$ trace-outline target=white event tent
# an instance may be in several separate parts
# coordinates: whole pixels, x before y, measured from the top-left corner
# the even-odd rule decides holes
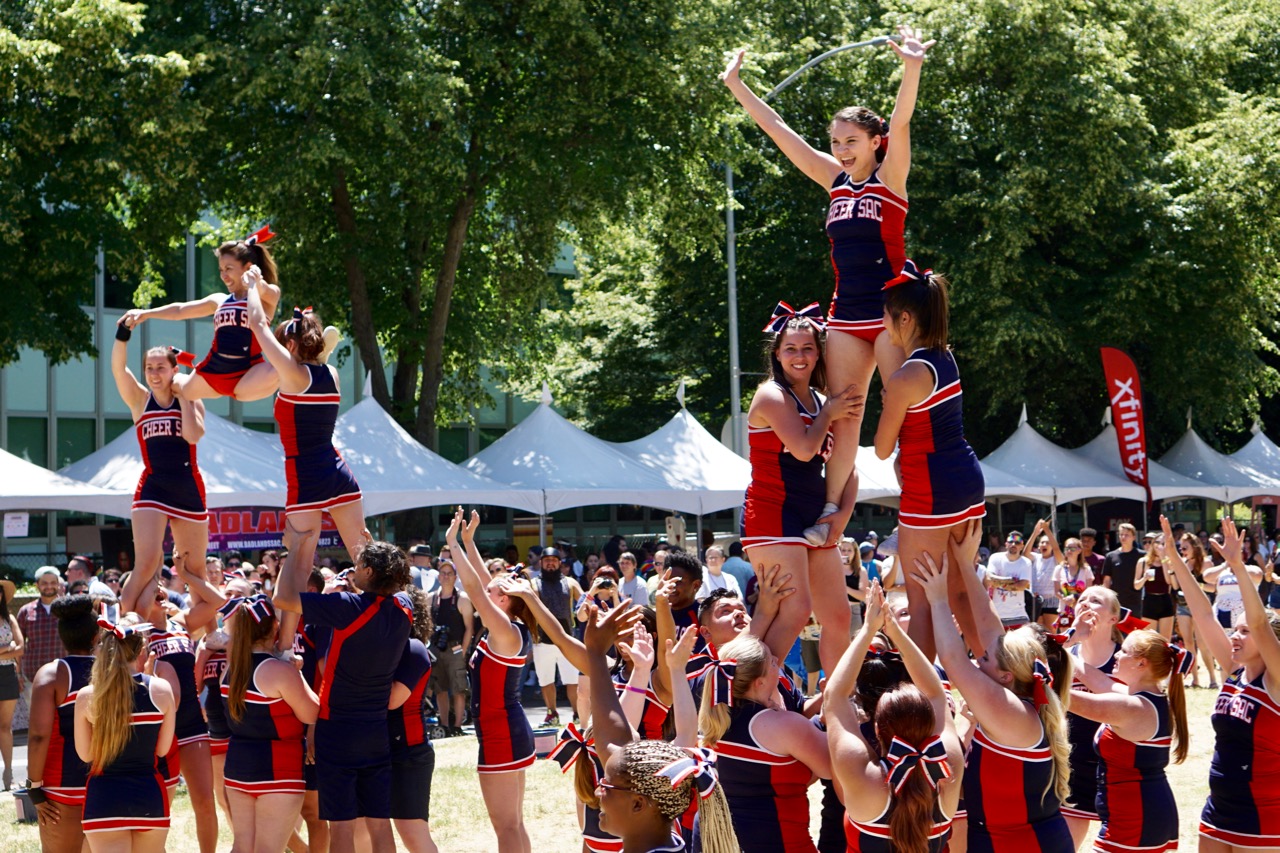
[[[443,506],[462,503],[513,507],[535,513],[541,512],[542,496],[537,490],[515,488],[495,482],[452,463],[420,444],[370,396],[346,412],[338,419],[334,433],[334,441],[361,486],[365,515],[370,516],[425,506]]]
[[[1182,475],[1225,488],[1227,502],[1238,501],[1256,495],[1280,495],[1280,482],[1264,475],[1260,472],[1240,466],[1229,457],[1214,450],[1190,427],[1187,431],[1159,461],[1164,466]]]
[[[1227,491],[1225,487],[1182,475],[1148,458],[1148,480],[1153,500],[1159,501],[1179,497],[1207,498],[1219,501],[1227,500]],[[1085,445],[1070,452],[1095,465],[1120,476],[1124,476],[1115,427],[1108,420],[1101,433]]]
[[[131,485],[127,491],[97,486],[49,470],[0,449],[0,510],[61,510],[113,515],[128,515],[133,489]]]
[[[1280,481],[1280,448],[1263,433],[1256,422],[1252,428],[1252,436],[1245,446],[1228,457],[1233,463],[1261,478]]]
[[[205,484],[207,505],[211,508],[242,506],[284,507],[286,491],[283,450],[277,437],[245,428],[206,410],[204,421],[205,433],[197,445],[197,460]],[[88,456],[60,470],[63,475],[103,489],[119,490],[121,496],[113,501],[112,510],[96,510],[105,514],[128,517],[132,496],[144,467],[135,431],[131,429]]]

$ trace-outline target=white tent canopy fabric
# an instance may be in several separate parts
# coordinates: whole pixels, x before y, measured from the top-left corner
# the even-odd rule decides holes
[[[283,451],[278,438],[272,435],[251,430],[206,411],[204,421],[205,433],[197,445],[197,460],[206,487],[206,503],[211,508],[242,506],[284,507],[286,492]],[[100,488],[117,490],[123,493],[110,510],[97,510],[104,513],[128,517],[132,496],[144,467],[135,431],[131,429],[90,455],[62,469],[59,473]]]
[[[670,487],[694,491],[699,502],[698,515],[742,506],[746,487],[750,481],[750,463],[716,440],[686,409],[682,408],[664,426],[647,436],[630,442],[612,443],[613,448],[660,474]]]
[[[462,503],[512,507],[535,513],[541,511],[542,498],[538,491],[516,488],[495,482],[452,463],[420,444],[371,397],[367,397],[338,418],[333,439],[361,486],[365,515],[372,516],[425,506],[442,506]]]
[[[78,479],[56,473],[0,449],[0,510],[63,510],[121,516],[128,516],[134,483],[127,491],[88,484]]]
[[[1225,487],[1185,476],[1149,459],[1148,464],[1148,479],[1153,500],[1165,500],[1176,497],[1195,497],[1226,501],[1227,491]],[[1099,435],[1085,445],[1069,452],[1105,470],[1123,476],[1123,469],[1116,432],[1113,424],[1108,423]]]
[[[1028,484],[1050,488],[1054,505],[1090,498],[1104,497],[1146,500],[1145,490],[1122,476],[1109,472],[1044,438],[1027,422],[1025,412],[1014,434],[982,461],[986,469],[995,469]]]
[[[1033,484],[1005,471],[996,468],[980,459],[979,463],[984,476],[985,486],[984,496],[989,500],[1004,498],[1026,500],[1042,503],[1051,503],[1055,495],[1054,486]]]
[[[695,491],[673,486],[658,472],[626,455],[609,443],[594,437],[570,423],[554,411],[544,396],[544,401],[531,415],[489,447],[472,457],[463,466],[475,473],[516,488],[542,490],[542,513],[547,514],[572,507],[605,504],[635,504],[696,514],[700,507],[700,498]]]
[[[1213,450],[1193,429],[1189,429],[1160,460],[1161,464],[1174,471],[1202,482],[1224,487],[1227,501],[1235,501],[1256,495],[1280,495],[1280,483],[1254,470],[1242,467],[1229,457]]]
[[[1256,423],[1252,430],[1253,434],[1249,442],[1243,447],[1228,457],[1232,462],[1259,478],[1264,478],[1275,481],[1280,481],[1280,448],[1265,435]]]

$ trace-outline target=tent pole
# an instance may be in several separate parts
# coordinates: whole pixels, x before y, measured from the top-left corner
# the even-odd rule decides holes
[[[695,543],[694,553],[698,556],[699,560],[703,560],[701,535],[702,527],[701,506],[696,516]]]
[[[1082,499],[1081,503],[1082,505],[1082,521],[1083,519],[1082,527],[1089,527],[1088,514],[1088,508],[1087,499]]]
[[[1002,509],[1002,500],[997,499],[996,503],[997,515],[997,536],[1002,539],[1004,535],[1004,525]]]
[[[539,516],[539,544],[541,548],[545,549],[547,544],[546,527],[547,512],[546,501],[546,489],[542,490],[542,500],[543,504],[542,511]]]

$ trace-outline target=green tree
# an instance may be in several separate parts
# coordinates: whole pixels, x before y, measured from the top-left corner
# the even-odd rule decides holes
[[[172,237],[194,218],[198,208],[187,187],[195,169],[184,153],[187,139],[201,128],[202,108],[177,97],[192,71],[190,62],[177,52],[147,53],[141,46],[143,6],[111,0],[17,0],[0,5],[0,62],[7,71],[0,79],[0,282],[13,309],[0,313],[0,365],[14,360],[23,345],[41,349],[55,362],[95,351],[91,320],[79,306],[93,300],[93,269],[99,248],[112,269],[142,276],[161,255]]]

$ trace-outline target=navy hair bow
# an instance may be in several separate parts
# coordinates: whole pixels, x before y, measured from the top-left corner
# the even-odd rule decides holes
[[[716,753],[710,749],[700,748],[685,748],[689,756],[671,763],[660,769],[656,775],[662,776],[670,780],[673,788],[677,788],[687,779],[692,777],[700,798],[709,797],[714,791],[718,778],[715,767]]]
[[[897,285],[913,281],[922,281],[927,283],[933,274],[932,268],[921,271],[915,262],[910,259],[905,259],[902,270],[898,275],[886,282],[882,289],[886,290]]]
[[[715,659],[707,666],[707,677],[712,680],[712,705],[726,704],[732,707],[733,703],[732,683],[736,673],[737,664],[736,660],[729,660]]]
[[[1121,608],[1120,617],[1115,627],[1123,634],[1127,635],[1133,631],[1145,629],[1148,626],[1146,621],[1133,615],[1132,611],[1128,608]]]
[[[785,301],[780,301],[775,308],[771,318],[762,331],[776,334],[781,332],[791,319],[802,317],[820,329],[825,325],[820,305],[816,301],[797,311]]]
[[[594,739],[585,738],[572,722],[562,731],[558,744],[548,753],[547,758],[559,764],[562,772],[567,772],[585,753],[590,756],[595,756]],[[595,762],[592,761],[592,774],[595,778]]]
[[[298,324],[306,317],[311,315],[313,312],[311,305],[304,309],[294,306],[292,318],[287,325],[285,331],[286,336],[295,334],[298,328]]]
[[[228,600],[217,610],[225,619],[231,617],[238,609],[243,608],[258,623],[274,617],[274,606],[270,598],[264,594],[258,594],[253,596],[232,598]]]
[[[1036,658],[1033,669],[1033,701],[1037,708],[1048,704],[1048,691],[1052,689],[1054,684],[1054,678],[1048,664],[1042,658]]]
[[[243,242],[249,245],[258,244],[263,244],[276,236],[271,230],[270,226],[268,223],[244,239]]]
[[[1185,675],[1190,673],[1194,660],[1194,656],[1185,648],[1171,643],[1168,647],[1169,651],[1173,657],[1174,667],[1178,675]]]
[[[918,768],[923,771],[930,786],[936,788],[939,781],[953,776],[947,761],[945,745],[940,737],[936,736],[925,743],[918,749],[898,737],[893,738],[888,751],[888,778],[894,792],[899,792],[914,770]]]

